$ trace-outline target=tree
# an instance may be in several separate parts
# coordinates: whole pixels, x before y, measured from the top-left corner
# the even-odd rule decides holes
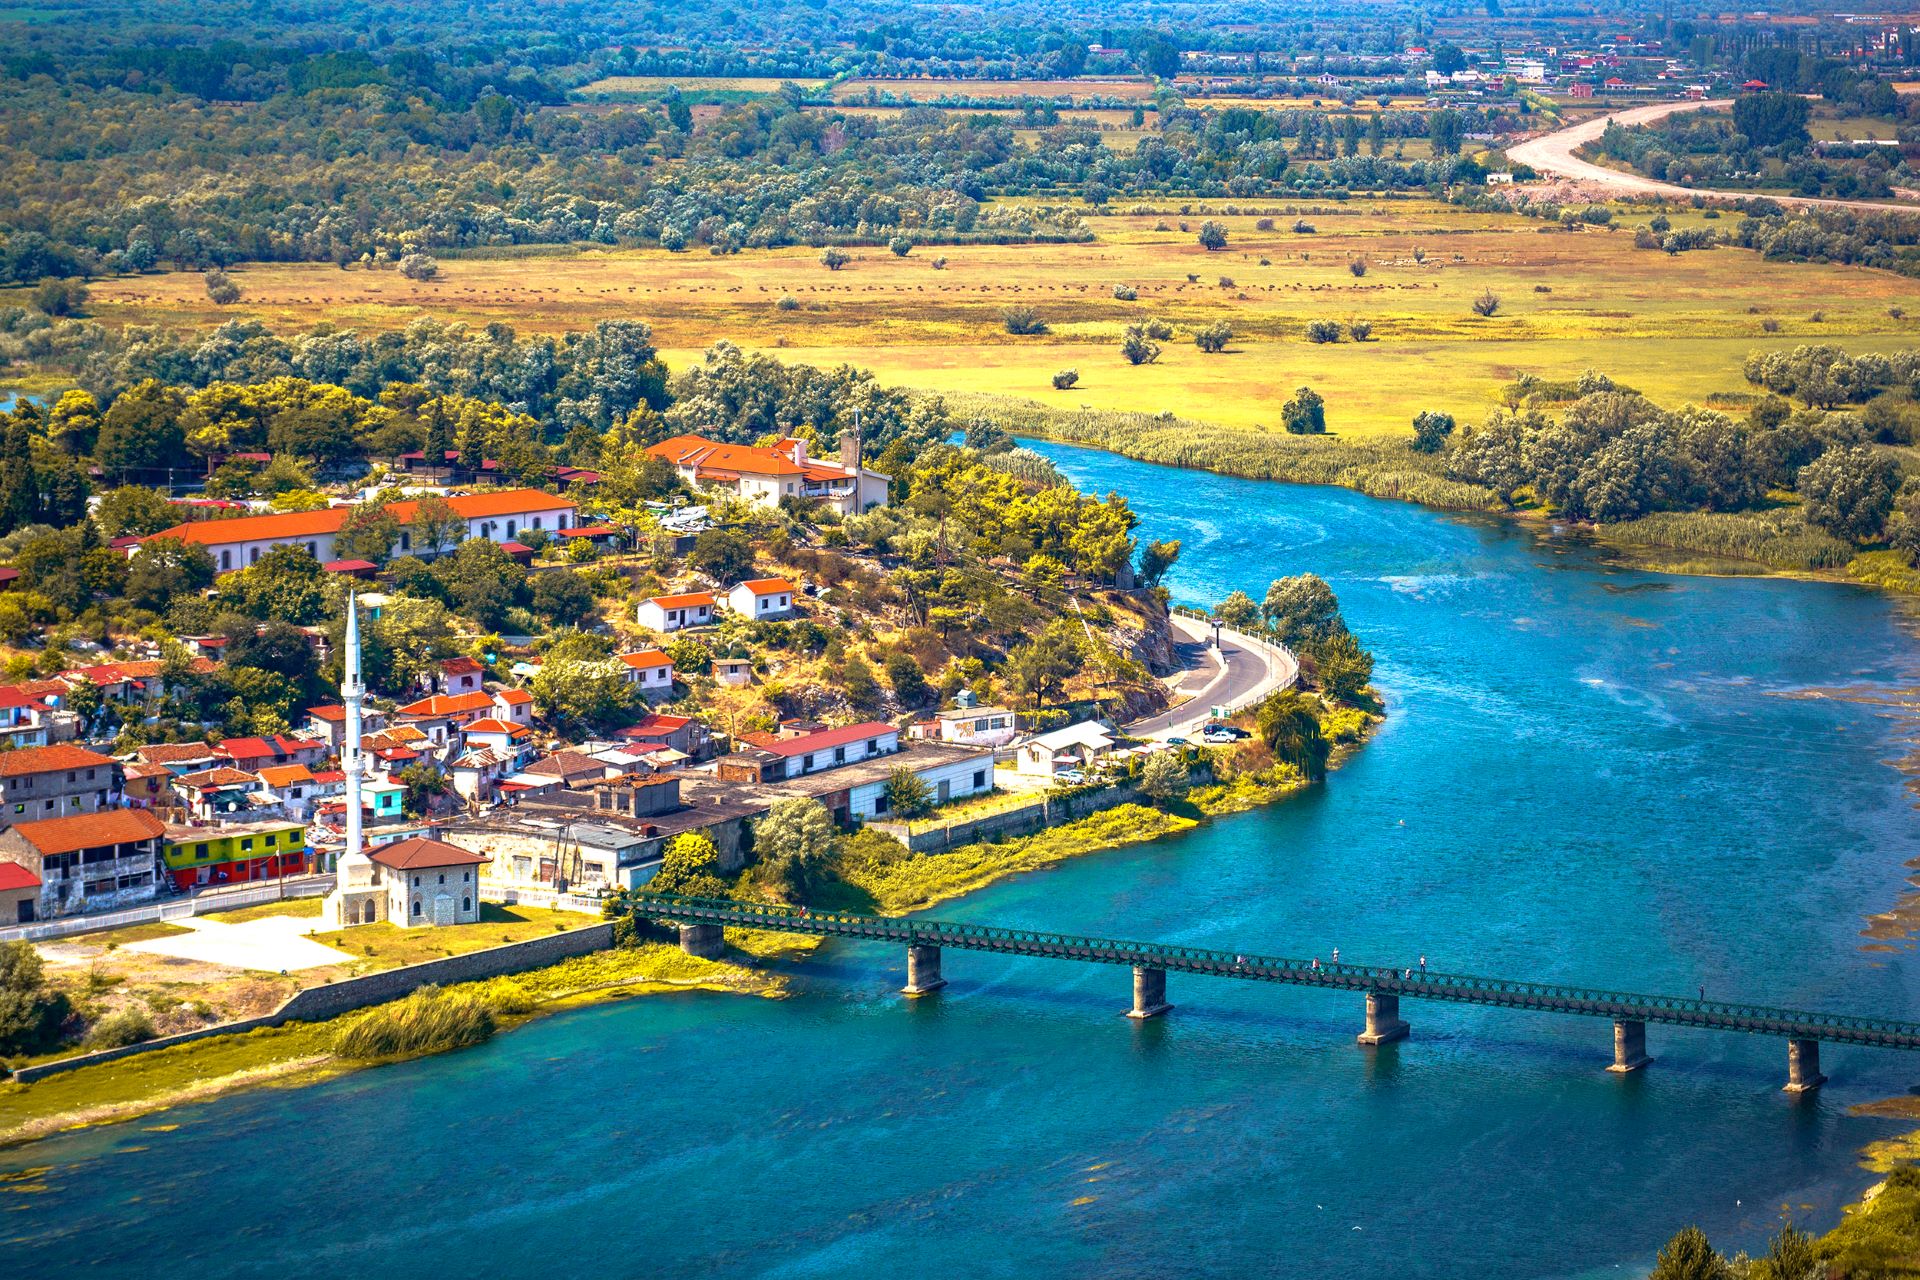
[[[1808,101],[1796,94],[1777,92],[1744,94],[1733,103],[1734,128],[1756,147],[1783,146],[1790,150],[1799,150],[1808,145],[1810,138],[1807,128],[1810,110]]]
[[[1307,573],[1273,580],[1267,591],[1261,612],[1267,624],[1284,644],[1297,648],[1319,644],[1345,631],[1336,596],[1326,582],[1316,574]]]
[[[1417,452],[1430,454],[1438,453],[1455,430],[1455,421],[1452,415],[1437,411],[1422,411],[1413,418],[1414,439],[1411,447]]]
[[[1363,257],[1349,261],[1348,266],[1350,274],[1356,278],[1363,278],[1368,272],[1369,264]]]
[[[1373,658],[1350,633],[1343,630],[1314,649],[1313,655],[1320,684],[1327,696],[1337,701],[1351,704],[1358,700],[1371,681],[1374,664]]]
[[[572,570],[561,569],[540,573],[534,577],[531,592],[531,605],[534,610],[549,619],[556,627],[578,627],[594,608],[594,596],[587,580]]]
[[[24,941],[0,943],[0,1054],[31,1054],[51,1049],[57,1041],[61,1026],[72,1011],[67,997],[46,985],[43,960],[31,943]]]
[[[1156,361],[1162,350],[1160,345],[1150,340],[1145,325],[1132,325],[1126,329],[1120,351],[1129,363],[1136,366]]]
[[[1813,1239],[1787,1222],[1770,1241],[1768,1253],[1752,1262],[1748,1275],[1749,1280],[1824,1280],[1828,1273],[1828,1268]]]
[[[499,545],[485,538],[475,538],[463,543],[452,553],[433,562],[432,573],[441,584],[452,609],[488,630],[497,630],[504,623],[507,611],[518,602],[528,574]]]
[[[407,815],[415,817],[423,816],[434,799],[451,791],[451,785],[445,774],[433,764],[423,761],[408,766],[400,772],[398,779],[404,786],[403,806]]]
[[[1142,550],[1136,580],[1143,587],[1158,587],[1181,554],[1182,545],[1179,540],[1149,541]]]
[[[1223,625],[1238,630],[1246,630],[1257,626],[1261,622],[1260,606],[1243,591],[1235,590],[1217,605],[1213,613]]]
[[[464,536],[467,526],[465,519],[457,513],[445,499],[436,494],[429,494],[416,501],[408,525],[415,554],[436,555]]]
[[[1460,113],[1450,110],[1442,110],[1432,113],[1428,118],[1428,132],[1434,154],[1438,156],[1453,156],[1460,152],[1465,132],[1465,124]]]
[[[1079,382],[1079,375],[1076,369],[1069,368],[1056,372],[1052,378],[1052,386],[1059,391],[1073,388]]]
[[[1490,318],[1497,312],[1501,304],[1501,298],[1490,289],[1487,289],[1472,301],[1471,308],[1474,313],[1484,318]]]
[[[1449,43],[1442,43],[1434,46],[1432,50],[1434,69],[1442,75],[1450,75],[1465,68],[1466,64],[1465,54],[1459,46]]]
[[[894,653],[885,660],[885,673],[902,708],[916,708],[925,704],[929,698],[930,690],[921,666],[911,655],[904,653]]]
[[[754,846],[757,857],[770,882],[782,890],[789,901],[805,901],[833,845],[834,829],[830,814],[819,802],[804,797],[777,801],[753,827]]]
[[[1294,689],[1277,691],[1260,706],[1256,718],[1257,732],[1279,761],[1293,765],[1309,782],[1324,779],[1331,749],[1325,738],[1312,708],[1305,698]]]
[[[1302,387],[1283,405],[1282,420],[1284,429],[1290,434],[1324,434],[1326,430],[1324,402],[1321,396],[1310,388]]]
[[[1079,671],[1082,664],[1084,640],[1062,619],[1028,643],[1017,647],[1009,654],[1004,670],[1010,686],[1017,696],[1026,698],[1036,710],[1064,692],[1066,681]]]
[[[726,887],[720,876],[720,864],[718,851],[711,837],[703,831],[690,831],[677,836],[666,846],[659,869],[645,887],[648,892],[686,896],[713,897],[725,896]]]
[[[819,260],[828,270],[837,272],[851,260],[850,256],[844,251],[836,247],[830,246],[822,251]]]
[[[123,392],[103,417],[94,459],[109,478],[125,483],[139,476],[158,478],[171,475],[185,459],[185,434],[180,422],[187,406],[183,393],[150,377]]]
[[[883,789],[889,816],[910,820],[925,816],[935,808],[933,788],[909,768],[897,767],[891,771]]]
[[[430,256],[415,252],[403,256],[398,265],[399,272],[406,278],[417,281],[430,281],[438,275],[439,269],[437,261]]]
[[[379,504],[359,504],[349,509],[334,542],[334,554],[337,559],[358,559],[382,566],[390,557],[399,535],[399,521]]]
[[[688,564],[723,585],[740,582],[752,572],[754,565],[753,548],[744,535],[737,531],[725,529],[709,529],[697,535],[688,557]]]
[[[239,285],[230,278],[224,270],[215,268],[206,272],[204,280],[205,291],[210,300],[220,307],[228,306],[238,302],[242,296],[242,291]]]
[[[627,669],[617,661],[556,659],[549,657],[534,677],[530,690],[540,714],[562,730],[607,726],[616,721],[632,708],[634,695],[626,676]]]
[[[1207,220],[1202,225],[1197,236],[1198,243],[1209,252],[1222,250],[1228,245],[1228,229],[1221,223],[1215,220]]]
[[[1846,540],[1862,544],[1877,537],[1890,515],[1900,476],[1896,462],[1868,447],[1830,448],[1800,470],[1799,483],[1808,522]]]
[[[216,569],[212,556],[204,546],[169,538],[148,540],[128,562],[127,595],[131,602],[143,608],[163,610],[176,599],[194,596],[215,582]]]
[[[1309,322],[1304,332],[1308,341],[1317,344],[1338,343],[1342,335],[1342,328],[1339,323],[1331,320],[1315,320]]]
[[[1731,1280],[1732,1273],[1726,1261],[1711,1245],[1704,1233],[1697,1227],[1689,1226],[1676,1233],[1659,1252],[1649,1280]]]
[[[893,236],[887,244],[891,252],[896,256],[904,258],[909,254],[914,246],[913,241],[905,236]]]
[[[1201,351],[1211,354],[1216,354],[1224,351],[1233,338],[1233,330],[1227,322],[1222,321],[1205,326],[1195,332],[1194,338],[1195,344]]]
[[[1179,751],[1168,750],[1150,755],[1143,766],[1138,789],[1148,797],[1161,804],[1186,792],[1190,779],[1189,767]]]
[[[180,523],[181,508],[174,507],[158,489],[140,485],[122,485],[102,495],[93,512],[93,518],[105,537],[149,536]]]
[[[319,693],[319,665],[315,651],[305,632],[285,621],[269,620],[263,625],[233,636],[225,660],[229,667],[262,670],[285,676],[305,693]]]
[[[50,317],[70,317],[84,314],[89,292],[81,279],[48,279],[37,286],[32,295],[33,306]]]
[[[221,599],[256,619],[276,619],[302,626],[320,621],[326,606],[325,574],[317,559],[302,546],[281,545],[269,549],[259,560],[242,570],[228,574],[221,581]]]
[[[1887,532],[1890,546],[1906,555],[1909,563],[1920,562],[1920,484],[1909,482],[1897,497],[1895,509],[1889,519]]]
[[[1003,325],[1007,333],[1019,336],[1035,336],[1047,334],[1050,328],[1033,307],[1017,306],[1007,309],[1003,314]]]

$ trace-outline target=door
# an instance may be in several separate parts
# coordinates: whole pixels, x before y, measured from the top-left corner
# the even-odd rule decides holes
[[[435,896],[433,903],[433,923],[437,926],[447,926],[456,923],[455,901],[453,897],[444,893]]]
[[[35,918],[35,903],[30,899],[22,899],[17,905],[17,912],[18,922],[23,924],[33,922]]]

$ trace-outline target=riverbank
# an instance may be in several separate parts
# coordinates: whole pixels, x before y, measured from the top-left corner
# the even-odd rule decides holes
[[[1348,488],[1372,497],[1515,521],[1538,529],[1565,528],[1588,536],[1638,569],[1691,576],[1775,577],[1846,583],[1897,592],[1920,593],[1920,573],[1891,551],[1861,551],[1805,524],[1791,504],[1748,512],[1663,512],[1612,525],[1571,524],[1538,509],[1505,507],[1487,488],[1447,478],[1438,457],[1396,442],[1285,435],[1235,428],[1176,416],[1057,410],[1011,397],[980,395],[947,399],[972,416],[989,417],[1017,436],[1102,450],[1139,461],[1249,479]]]

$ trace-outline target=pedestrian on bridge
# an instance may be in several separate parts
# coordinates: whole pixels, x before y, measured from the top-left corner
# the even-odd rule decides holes
[[[1331,956],[1332,963],[1337,965],[1339,962],[1339,949],[1336,947],[1332,949]]]
[[[1427,966],[1427,959],[1423,953],[1419,960],[1419,967],[1424,976]]]

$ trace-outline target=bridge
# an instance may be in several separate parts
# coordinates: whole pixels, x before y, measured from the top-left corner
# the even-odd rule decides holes
[[[1820,1042],[1920,1051],[1920,1023],[1884,1018],[1829,1014],[1761,1005],[1594,989],[1568,985],[1346,963],[1329,963],[1194,947],[1079,936],[1000,927],[641,893],[629,900],[635,919],[677,925],[683,950],[710,959],[722,952],[724,927],[898,943],[906,948],[908,996],[921,996],[942,988],[941,953],[947,948],[1132,967],[1134,1000],[1127,1016],[1142,1020],[1167,1013],[1167,976],[1170,972],[1361,993],[1365,1001],[1365,1020],[1358,1042],[1373,1046],[1405,1038],[1410,1025],[1399,1017],[1401,997],[1613,1020],[1615,1072],[1631,1072],[1648,1065],[1646,1030],[1648,1023],[1783,1038],[1788,1042],[1788,1092],[1809,1092],[1825,1081],[1819,1062]]]

